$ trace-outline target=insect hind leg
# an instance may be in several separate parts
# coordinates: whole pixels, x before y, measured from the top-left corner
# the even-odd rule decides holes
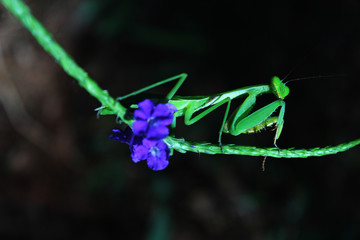
[[[158,82],[150,85],[141,89],[126,95],[121,97],[116,98],[117,101],[120,101],[130,97],[141,93],[149,90],[156,87],[167,83],[173,81],[177,80],[177,82],[167,95],[166,98],[168,100],[172,99],[172,98],[183,83],[187,77],[187,75],[186,73],[182,73],[182,74],[177,75]]]

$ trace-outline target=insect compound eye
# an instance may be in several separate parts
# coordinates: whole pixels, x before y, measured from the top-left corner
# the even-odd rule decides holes
[[[289,89],[279,78],[280,77],[274,76],[271,81],[271,87],[272,91],[278,98],[283,99],[288,95],[290,90]]]

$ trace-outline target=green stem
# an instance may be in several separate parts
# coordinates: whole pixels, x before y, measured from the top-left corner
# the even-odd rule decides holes
[[[356,146],[360,144],[360,139],[355,140],[347,143],[340,144],[336,146],[331,146],[320,148],[319,147],[310,149],[281,149],[280,151],[276,148],[259,148],[251,146],[240,146],[232,144],[224,145],[220,146],[208,143],[198,143],[186,141],[183,139],[179,139],[171,137],[167,137],[165,141],[170,147],[182,153],[189,151],[198,153],[213,154],[224,154],[237,155],[260,156],[265,156],[277,158],[298,158],[317,157],[334,154],[345,151]]]
[[[88,93],[100,101],[102,105],[109,109],[114,113],[121,118],[123,122],[130,124],[131,121],[125,119],[126,108],[112,98],[106,90],[101,89],[97,83],[92,79],[88,75],[82,68],[78,66],[75,62],[51,36],[51,35],[31,13],[28,7],[21,0],[0,0],[5,7],[16,17],[17,17],[30,32],[42,47],[59,63],[66,73],[78,81],[79,85],[87,90]]]

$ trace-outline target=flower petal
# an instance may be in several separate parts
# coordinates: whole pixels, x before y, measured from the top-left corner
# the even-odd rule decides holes
[[[159,149],[168,153],[170,153],[170,151],[167,144],[163,141],[159,141],[157,144],[157,146]]]
[[[153,113],[154,104],[151,100],[147,99],[146,99],[138,104],[139,109],[134,111],[134,116],[136,120],[138,118],[146,120],[147,119],[150,117],[151,117],[152,111]]]
[[[153,147],[159,143],[159,142],[157,139],[156,141],[147,139],[148,138],[144,138],[142,142],[142,144],[150,149],[152,147]]]
[[[159,104],[155,106],[152,114],[153,117],[161,117],[169,115],[170,112],[169,109],[166,104]]]
[[[148,126],[148,125],[147,121],[140,120],[136,120],[135,122],[134,120],[133,127],[133,131],[135,135],[141,136],[145,134],[147,130]]]
[[[115,128],[113,129],[112,130],[113,134],[109,136],[112,139],[122,142],[126,142],[127,136],[125,132],[119,129]]]
[[[159,171],[164,169],[168,166],[169,162],[169,161],[165,159],[158,159],[152,156],[147,159],[147,163],[149,168],[155,171]]]
[[[173,104],[167,103],[169,104],[158,104],[154,109],[154,113],[153,111],[152,117],[156,118],[157,123],[163,125],[169,125],[172,123],[173,119],[173,114],[176,110],[175,106]]]
[[[142,160],[144,160],[148,157],[149,153],[149,148],[143,145],[133,145],[135,146],[131,146],[132,150],[132,155],[131,153],[132,160],[136,163]]]
[[[170,115],[163,117],[159,118],[161,117],[156,118],[156,121],[158,125],[168,126],[169,125],[172,123],[174,118],[172,114],[168,114]]]
[[[165,138],[169,135],[169,131],[168,127],[161,125],[157,126],[153,126],[149,128],[147,132],[146,137],[147,138],[151,140],[160,140]]]
[[[135,146],[142,145],[142,142],[144,138],[142,136],[132,135],[133,136],[129,139],[128,144],[132,146]]]
[[[138,109],[134,111],[134,119],[137,120],[142,120],[146,121],[149,117],[149,115],[141,109]]]
[[[168,147],[163,141],[160,141],[155,145],[149,149],[149,154],[147,159],[147,163],[150,169],[156,171],[165,169],[168,166],[169,162],[168,160],[170,156],[170,151]]]
[[[157,158],[154,156],[150,155],[150,156],[147,160],[148,167],[154,171],[159,171],[164,169],[168,166],[169,162],[166,158]]]
[[[134,136],[133,132],[129,126],[128,125],[125,129],[125,130],[118,129],[116,128],[112,129],[113,134],[109,136],[110,138],[121,142],[124,143],[124,142],[130,145],[132,145],[131,141],[132,142],[134,138]],[[139,138],[138,136],[137,138]]]
[[[177,111],[177,108],[175,107],[176,106],[171,103],[166,103],[166,105],[171,113],[173,114],[174,113]]]

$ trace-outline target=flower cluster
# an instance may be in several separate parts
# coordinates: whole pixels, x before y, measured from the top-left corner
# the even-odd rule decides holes
[[[168,127],[173,121],[173,115],[177,110],[174,105],[169,103],[155,105],[151,100],[147,99],[138,104],[138,109],[134,111],[134,122],[132,128],[128,127],[123,131],[118,129],[113,129],[113,133],[110,138],[129,144],[131,153],[132,160],[136,163],[143,160],[147,160],[148,167],[156,171],[165,169],[169,163],[168,161],[170,156],[170,150],[163,140],[165,138],[169,135],[169,131]]]

